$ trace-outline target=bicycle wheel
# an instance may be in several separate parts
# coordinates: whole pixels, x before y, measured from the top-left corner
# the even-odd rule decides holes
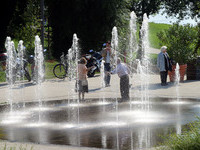
[[[60,79],[64,79],[66,76],[66,70],[64,65],[62,64],[58,64],[54,66],[53,71],[53,72],[55,76],[56,77]]]

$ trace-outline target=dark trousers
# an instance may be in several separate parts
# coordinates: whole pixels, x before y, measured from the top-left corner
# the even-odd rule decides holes
[[[167,80],[168,71],[161,71],[160,74],[161,79],[161,83],[164,84],[168,81]]]
[[[125,76],[120,77],[120,88],[121,96],[122,100],[128,100],[129,98],[129,76],[127,75],[123,75]]]
[[[105,75],[104,82],[105,80],[105,85],[109,85],[110,83],[110,81],[111,75],[106,73],[111,71],[110,63],[104,63],[104,71],[106,72]]]

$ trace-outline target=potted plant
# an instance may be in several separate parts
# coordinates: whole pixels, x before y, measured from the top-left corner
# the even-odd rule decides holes
[[[157,35],[161,42],[161,45],[165,45],[168,47],[167,50],[168,53],[170,57],[173,61],[172,71],[171,72],[169,71],[170,82],[171,81],[173,82],[175,79],[175,73],[176,63],[178,63],[180,67],[180,71],[179,69],[180,75],[180,81],[182,81],[184,80],[184,76],[186,72],[187,67],[187,63],[194,59],[194,57],[196,57],[193,52],[194,52],[195,44],[195,40],[197,36],[197,33],[194,28],[188,24],[183,26],[177,23],[175,24],[174,24],[167,30],[162,31],[157,34],[159,35]]]

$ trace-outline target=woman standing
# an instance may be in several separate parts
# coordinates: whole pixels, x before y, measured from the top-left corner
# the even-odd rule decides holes
[[[167,51],[167,47],[166,46],[162,46],[161,48],[161,52],[158,54],[157,61],[157,65],[159,69],[160,73],[161,83],[162,86],[166,86],[167,84],[167,77],[168,71],[171,71],[172,69],[171,61],[170,61],[168,53],[165,51]]]
[[[88,68],[86,67],[87,61],[83,56],[78,63],[78,82],[76,83],[77,85],[77,90],[79,93],[79,100],[81,100],[81,94],[82,96],[82,100],[84,100],[85,91],[86,92],[88,92],[88,85],[87,76],[87,72],[95,66],[92,66]]]

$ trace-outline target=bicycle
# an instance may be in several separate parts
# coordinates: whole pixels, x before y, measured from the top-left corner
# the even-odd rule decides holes
[[[63,52],[60,58],[61,62],[60,63],[55,65],[53,69],[53,72],[55,76],[56,77],[60,79],[65,79],[63,78],[67,77],[68,66],[67,59],[67,54],[65,57]]]

